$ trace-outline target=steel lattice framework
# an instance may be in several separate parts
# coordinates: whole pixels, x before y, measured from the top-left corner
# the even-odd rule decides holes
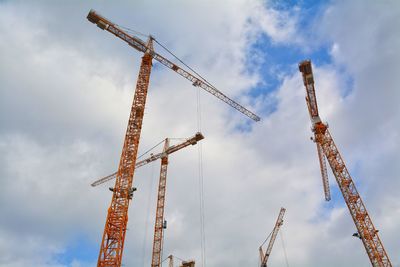
[[[321,156],[325,156],[336,178],[337,182],[360,236],[372,265],[380,267],[391,267],[392,265],[381,241],[379,237],[378,232],[374,226],[365,206],[347,169],[343,159],[340,154],[330,134],[326,124],[322,123],[319,117],[314,85],[314,79],[312,70],[311,61],[307,60],[299,63],[299,69],[302,74],[304,84],[306,88],[306,99],[315,137],[314,141],[317,143],[318,149],[321,148],[323,153]],[[321,162],[321,167],[324,165]]]

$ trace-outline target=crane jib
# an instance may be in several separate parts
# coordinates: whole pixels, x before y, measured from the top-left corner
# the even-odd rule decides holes
[[[238,103],[228,97],[213,86],[205,82],[198,78],[194,75],[184,70],[178,66],[162,56],[147,47],[144,41],[139,38],[130,35],[121,29],[115,24],[98,14],[93,10],[91,10],[88,15],[87,18],[89,21],[95,24],[100,28],[108,31],[121,39],[137,50],[144,53],[148,53],[156,60],[167,67],[179,74],[183,77],[191,81],[194,86],[198,86],[210,93],[237,110],[255,121],[260,121],[260,117],[255,114]]]

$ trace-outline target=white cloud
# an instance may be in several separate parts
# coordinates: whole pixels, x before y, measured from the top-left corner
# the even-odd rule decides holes
[[[208,1],[199,3],[157,3],[123,3],[124,8],[98,3],[93,4],[96,9],[119,24],[150,32],[229,95],[242,102],[256,102],[260,107],[272,98],[278,102],[277,111],[250,128],[249,132],[234,131],[238,124],[246,124],[247,120],[214,98],[202,93],[202,116],[206,219],[207,259],[208,266],[227,265],[233,266],[254,265],[258,262],[258,247],[272,228],[280,207],[287,207],[283,231],[290,264],[301,266],[363,266],[369,263],[361,244],[351,237],[354,226],[346,209],[342,206],[334,207],[330,213],[324,207],[315,146],[308,139],[311,134],[301,78],[295,66],[282,77],[283,82],[276,92],[265,99],[252,100],[242,95],[260,81],[260,73],[248,73],[245,66],[249,47],[263,31],[277,44],[299,43],[304,41],[297,31],[299,10],[289,13],[262,7],[262,3],[249,1],[217,2]],[[90,7],[86,4],[66,3],[60,5],[44,1],[34,4],[7,2],[0,4],[0,71],[1,90],[0,101],[1,118],[0,140],[2,192],[0,206],[6,217],[0,221],[0,266],[57,266],[54,255],[63,251],[76,235],[83,234],[91,241],[99,245],[110,195],[106,187],[92,188],[88,186],[94,177],[108,174],[116,169],[141,55],[112,36],[86,21],[85,16]],[[362,10],[359,3],[338,2],[331,4],[324,15],[318,35],[332,43],[333,65],[314,66],[318,99],[322,118],[330,122],[332,133],[352,169],[357,167],[357,173],[363,177],[361,191],[393,262],[398,263],[395,252],[399,237],[396,230],[400,216],[397,175],[398,149],[398,77],[393,74],[399,71],[397,11],[371,2]],[[182,258],[200,259],[197,164],[196,147],[190,147],[171,156],[168,176],[166,216],[169,223],[165,241],[165,256],[171,253]],[[155,67],[152,74],[140,150],[144,150],[166,137],[189,137],[197,130],[196,93],[189,83],[168,70]],[[136,171],[135,185],[138,189],[131,206],[124,261],[128,267],[149,264],[155,205],[155,188],[158,180],[159,162]],[[283,251],[279,238],[270,259],[271,265],[284,265]],[[350,86],[342,80],[344,68],[354,79],[351,94],[344,98],[340,87]],[[378,14],[367,25],[363,18],[373,11]],[[84,262],[75,260],[70,266],[89,266]],[[375,51],[383,52],[382,56],[372,56]],[[383,158],[385,162],[371,164]]]

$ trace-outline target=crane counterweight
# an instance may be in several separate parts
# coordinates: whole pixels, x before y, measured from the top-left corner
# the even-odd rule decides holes
[[[311,60],[306,60],[299,63],[299,70],[302,74],[307,96],[306,98],[312,124],[313,124],[313,131],[315,135],[314,139],[318,147],[318,153],[324,154],[320,158],[321,168],[324,168],[321,160],[326,158],[333,172],[356,227],[358,231],[358,235],[363,243],[372,266],[383,267],[391,267],[392,265],[375,228],[363,202],[341,156],[328,129],[328,125],[312,119],[319,118],[314,85],[314,81],[311,64]],[[327,179],[326,175],[326,170],[321,169],[323,179]],[[324,190],[326,186],[327,180],[324,183]]]

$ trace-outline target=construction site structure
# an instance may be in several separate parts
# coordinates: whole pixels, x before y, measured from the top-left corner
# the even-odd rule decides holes
[[[327,125],[323,123],[319,117],[314,85],[314,78],[312,70],[311,61],[306,60],[299,63],[299,69],[302,74],[304,84],[306,91],[306,100],[312,124],[312,130],[314,133],[314,140],[317,144],[319,159],[321,166],[321,171],[323,174],[325,193],[328,188],[328,182],[326,174],[326,166],[324,170],[323,162],[326,158],[336,178],[338,185],[355,224],[359,235],[363,243],[371,263],[375,267],[391,267],[392,265],[381,241],[379,237],[378,232],[374,226],[365,206],[359,194],[353,181],[328,129]]]
[[[91,10],[87,16],[88,20],[97,25],[100,29],[108,31],[126,42],[134,48],[144,53],[139,71],[136,88],[122,151],[112,198],[108,211],[99,253],[98,262],[97,267],[106,267],[110,266],[117,267],[121,266],[128,219],[128,210],[130,201],[134,190],[132,186],[142,125],[153,58],[182,76],[191,81],[194,86],[199,86],[205,90],[254,120],[259,121],[259,117],[225,95],[203,79],[192,74],[184,70],[175,64],[153,51],[153,45],[154,38],[150,36],[147,43],[139,39],[128,34],[115,24]]]
[[[285,208],[281,208],[277,219],[274,227],[269,237],[270,237],[268,245],[266,250],[264,254],[262,247],[268,239],[268,237],[259,248],[260,260],[260,267],[266,267],[270,255],[277,235],[280,228],[283,223],[283,218],[286,210]]]

